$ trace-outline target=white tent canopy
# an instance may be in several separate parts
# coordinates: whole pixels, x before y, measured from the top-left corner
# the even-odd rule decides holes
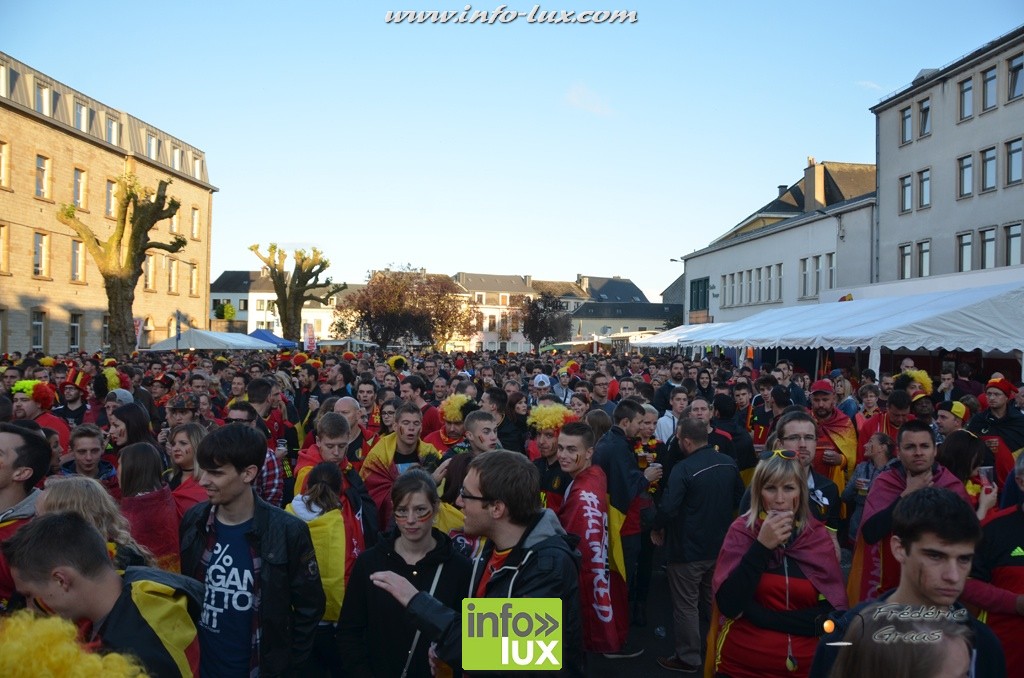
[[[277,351],[276,345],[241,333],[218,332],[194,329],[182,331],[179,340],[173,335],[166,339],[152,345],[146,350],[164,351],[177,349],[182,350],[196,349],[205,350],[264,350]]]
[[[681,341],[700,330],[713,326],[711,325],[682,325],[660,333],[659,334],[631,341],[631,346],[649,348],[673,348],[679,345]],[[733,323],[718,323],[713,325],[715,328],[725,328]]]
[[[842,349],[869,348],[875,356],[880,349],[971,350],[1013,352],[1024,347],[1024,283],[1018,282],[966,289],[793,307],[770,310],[733,323],[704,325],[680,340],[680,346],[827,348]]]

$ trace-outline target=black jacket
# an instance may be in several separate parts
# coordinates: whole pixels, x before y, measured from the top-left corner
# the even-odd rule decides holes
[[[552,675],[587,676],[586,659],[583,646],[579,577],[580,555],[575,546],[578,538],[566,534],[554,513],[546,509],[537,514],[516,546],[511,550],[502,567],[492,574],[486,586],[485,598],[560,598],[562,602],[563,653],[562,658],[563,668],[557,672],[533,671],[521,673],[525,676]],[[461,612],[453,611],[432,597],[421,592],[410,601],[407,611],[414,623],[429,640],[436,641],[438,656],[450,664],[458,664],[461,658]],[[472,576],[467,595],[473,597],[494,549],[494,543],[488,540],[483,551],[473,562]],[[491,675],[502,678],[520,674],[513,671],[490,672],[472,671],[473,678]]]
[[[717,559],[726,534],[735,514],[735,510],[744,492],[744,486],[734,459],[705,445],[674,465],[661,501],[656,527],[667,527],[668,558],[670,563],[683,563]]]
[[[758,459],[755,453],[753,440],[750,434],[746,429],[745,424],[739,424],[733,419],[721,419],[717,418],[712,420],[712,426],[731,435],[732,451],[736,463],[741,470],[752,468],[757,465]]]
[[[461,615],[461,602],[468,590],[471,573],[471,562],[455,549],[450,538],[435,528],[432,533],[438,545],[415,565],[408,565],[394,548],[397,531],[387,535],[375,546],[359,555],[349,578],[338,624],[339,653],[344,657],[346,675],[351,678],[396,677],[402,674],[416,629],[393,596],[370,582],[370,574],[382,571],[392,571],[406,578],[421,591],[429,591],[439,566],[442,570],[433,596],[438,602]],[[430,641],[421,636],[409,665],[408,678],[429,678],[430,670],[427,655]]]
[[[254,494],[255,506],[252,530],[245,535],[261,559],[259,616],[261,621],[260,672],[262,677],[282,675],[300,668],[310,655],[317,626],[324,614],[325,600],[314,550],[308,527],[302,520],[267,503]],[[207,547],[208,529],[216,523],[211,520],[211,504],[204,502],[193,507],[183,516],[180,531],[182,573],[202,582],[206,579],[201,557]]]

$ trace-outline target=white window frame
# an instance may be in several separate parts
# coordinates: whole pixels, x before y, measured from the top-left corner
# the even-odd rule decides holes
[[[40,80],[35,80],[33,88],[33,110],[48,117],[52,117],[52,89],[50,85]]]
[[[918,134],[919,138],[930,136],[932,132],[932,124],[930,104],[930,98],[925,98],[918,102],[918,119],[919,117]]]
[[[70,263],[71,267],[70,274],[70,278],[72,282],[85,282],[85,256],[86,254],[83,241],[76,239],[71,239],[71,252]]]
[[[982,112],[994,109],[998,104],[998,68],[994,66],[983,71],[981,75],[983,84],[982,91]]]
[[[83,169],[76,167],[73,170],[73,202],[74,206],[80,209],[87,209],[87,187],[88,177],[87,172]]]
[[[973,155],[971,154],[957,158],[957,192],[958,198],[965,198],[973,195]]]
[[[991,147],[980,151],[981,163],[981,176],[980,189],[982,193],[995,190],[998,184],[998,162],[997,151],[995,147]]]
[[[30,345],[32,351],[40,351],[45,350],[46,338],[46,312],[39,310],[32,310],[30,313]]]
[[[928,277],[931,273],[930,268],[931,240],[925,240],[917,242],[917,273],[918,277]]]
[[[899,214],[905,214],[913,211],[913,179],[911,175],[906,175],[899,178],[899,191],[898,196]]]
[[[1007,61],[1007,100],[1012,101],[1024,96],[1024,52],[1011,57]]]
[[[50,242],[50,238],[49,234],[37,231],[33,231],[33,277],[42,278],[49,277]]]
[[[50,199],[51,195],[50,186],[51,159],[37,153],[35,165],[35,197],[46,199]]]
[[[1020,223],[1007,225],[1004,229],[1004,259],[1005,265],[1010,266],[1019,265],[1024,262],[1024,248],[1022,248],[1022,242],[1024,242],[1024,224]]]
[[[918,209],[923,209],[931,206],[930,179],[930,169],[923,169],[917,173],[918,185]]]
[[[912,107],[908,106],[899,111],[899,139],[900,145],[911,143],[913,139],[913,111]]]
[[[119,120],[109,114],[105,114],[105,120],[104,139],[112,145],[117,146],[119,145],[120,130],[119,127]]]
[[[191,238],[198,240],[200,237],[200,230],[201,226],[200,219],[200,212],[198,208],[193,207],[191,213]]]
[[[7,142],[0,140],[0,187],[6,188],[9,187],[9,165],[10,147]]]
[[[973,232],[966,232],[957,234],[956,239],[957,272],[965,272],[973,270]]]
[[[997,242],[996,229],[992,227],[979,230],[979,256],[980,254],[979,269],[982,270],[991,269],[997,267]]]
[[[973,117],[973,76],[959,82],[958,84],[959,102],[958,101],[959,121],[967,120]]]
[[[912,257],[913,255],[911,243],[900,244],[898,251],[898,279],[903,280],[908,279],[912,277]]]
[[[1024,138],[1019,137],[1005,143],[1005,147],[1006,151],[1005,182],[1007,186],[1024,182]]]
[[[69,314],[69,351],[79,351],[81,343],[81,330],[83,322],[83,314],[73,312]]]

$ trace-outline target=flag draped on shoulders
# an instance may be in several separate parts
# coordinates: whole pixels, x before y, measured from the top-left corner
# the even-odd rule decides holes
[[[365,458],[359,472],[371,497],[378,509],[379,526],[381,531],[387,530],[392,518],[391,489],[395,479],[400,475],[401,471],[394,461],[397,448],[397,434],[393,433],[381,437]],[[426,471],[432,472],[440,462],[440,456],[434,447],[419,440],[417,448],[417,457]]]
[[[592,466],[580,472],[572,482],[558,511],[559,520],[567,533],[578,536],[581,540],[578,547],[582,554],[580,574],[580,593],[585,647],[588,651],[601,653],[618,651],[625,642],[629,627],[628,612],[628,594],[625,581],[620,572],[613,571],[609,562],[609,519],[607,496],[607,482],[603,469]]]

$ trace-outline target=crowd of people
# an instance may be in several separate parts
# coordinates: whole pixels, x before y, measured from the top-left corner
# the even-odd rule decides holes
[[[0,644],[50,614],[75,623],[79,641],[151,676],[461,676],[461,608],[468,597],[561,599],[564,674],[586,676],[596,655],[628,665],[641,654],[652,578],[663,570],[672,603],[671,651],[657,660],[666,671],[727,677],[784,676],[916,675],[927,660],[951,675],[1002,676],[1024,665],[1024,652],[1012,640],[1024,630],[1024,441],[1024,388],[997,372],[978,383],[967,364],[944,366],[933,376],[906,357],[895,374],[837,368],[812,378],[789,362],[733,364],[723,357],[463,354],[273,354],[143,353],[116,359],[100,355],[4,356],[0,365]]]

